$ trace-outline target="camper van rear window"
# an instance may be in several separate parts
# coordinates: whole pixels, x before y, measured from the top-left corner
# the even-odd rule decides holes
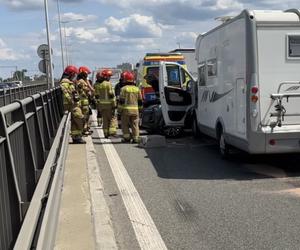
[[[217,74],[217,60],[215,59],[210,59],[212,60],[208,60],[207,63],[207,69],[208,77],[212,76],[216,76]]]
[[[300,35],[289,35],[288,38],[288,47],[289,45],[288,49],[289,57],[300,57]]]
[[[198,70],[198,76],[199,74],[198,82],[199,86],[205,86],[206,84],[206,70],[204,62],[203,62],[199,65]]]

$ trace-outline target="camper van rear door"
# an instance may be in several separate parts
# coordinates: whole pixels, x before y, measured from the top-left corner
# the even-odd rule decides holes
[[[178,126],[182,127],[184,124],[187,109],[192,105],[192,100],[191,95],[187,91],[182,88],[184,81],[182,74],[182,66],[176,63],[166,62],[161,62],[160,64],[159,83],[159,87],[161,104],[164,121],[166,126]]]

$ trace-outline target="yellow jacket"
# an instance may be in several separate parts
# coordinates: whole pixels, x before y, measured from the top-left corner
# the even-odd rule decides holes
[[[74,85],[72,81],[66,78],[63,78],[60,83],[61,88],[63,93],[63,103],[66,104],[72,104],[73,102],[73,97],[72,95],[75,90],[75,89]]]
[[[140,110],[142,109],[142,96],[139,88],[133,85],[125,85],[121,90],[119,102],[120,103],[119,107],[119,111],[126,114],[131,115],[138,115]]]
[[[101,108],[115,108],[116,106],[116,100],[115,96],[111,83],[108,81],[104,81],[100,83],[96,83],[94,87],[95,89],[95,97],[97,101]]]

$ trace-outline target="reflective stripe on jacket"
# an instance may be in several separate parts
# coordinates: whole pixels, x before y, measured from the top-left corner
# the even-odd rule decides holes
[[[142,107],[142,96],[140,91],[138,87],[131,85],[126,85],[121,89],[120,98],[120,103],[119,110],[123,112],[124,111],[128,114],[138,114],[139,111]]]
[[[81,105],[83,106],[87,106],[89,105],[89,101],[88,96],[89,98],[89,93],[90,89],[87,82],[85,80],[81,79],[77,82],[77,86],[79,94],[81,101]]]
[[[80,119],[83,119],[84,117],[84,116],[81,109],[79,104],[75,104],[77,105],[73,107],[71,115],[72,115],[72,117]]]
[[[75,90],[73,83],[73,82],[66,78],[65,78],[61,80],[60,84],[63,94],[63,103],[66,104],[72,104],[72,94]]]
[[[98,104],[104,108],[105,108],[105,106],[111,107],[115,107],[116,105],[116,101],[115,96],[111,83],[108,81],[103,81],[102,83],[98,83],[94,86],[95,88],[95,94],[97,101]]]

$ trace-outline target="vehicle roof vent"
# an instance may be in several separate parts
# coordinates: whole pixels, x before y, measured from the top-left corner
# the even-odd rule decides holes
[[[298,9],[289,9],[283,12],[294,13],[297,15],[298,15],[298,16],[300,20],[300,13]]]
[[[146,53],[146,56],[160,56],[164,57],[171,56],[177,56],[182,54],[180,53],[172,52],[174,53]]]
[[[233,18],[235,17],[233,16],[219,16],[221,17],[216,17],[215,20],[220,21],[223,23],[225,23],[232,19]]]

